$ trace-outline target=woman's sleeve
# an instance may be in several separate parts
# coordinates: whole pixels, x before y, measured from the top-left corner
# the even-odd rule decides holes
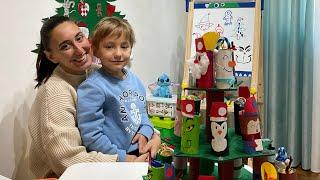
[[[59,87],[55,87],[57,92],[51,92],[47,93],[41,103],[42,106],[40,111],[41,115],[41,135],[42,145],[46,152],[45,153],[47,157],[49,163],[57,175],[61,175],[67,167],[77,163],[90,162],[113,162],[117,161],[117,155],[108,155],[100,153],[93,151],[88,153],[85,148],[82,144],[80,134],[78,129],[76,126],[76,110],[75,108],[76,94],[74,90],[74,94],[67,92],[59,92]]]
[[[107,104],[105,95],[104,90],[95,83],[91,81],[85,81],[79,86],[77,91],[78,97],[77,113],[78,127],[79,127],[83,143],[87,148],[88,150],[92,151],[92,150],[108,154],[118,154],[120,163],[121,162],[125,161],[126,154],[126,150],[120,149],[114,144],[110,140],[108,136],[104,132],[105,120],[105,116],[103,112],[104,106]]]

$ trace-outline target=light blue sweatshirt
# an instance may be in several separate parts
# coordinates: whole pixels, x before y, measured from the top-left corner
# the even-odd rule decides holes
[[[96,151],[108,154],[118,154],[120,163],[124,161],[127,153],[138,149],[138,143],[131,144],[133,137],[138,133],[142,134],[150,140],[153,133],[153,127],[148,117],[146,110],[146,92],[144,87],[140,80],[130,71],[126,69],[123,69],[126,75],[125,79],[122,80],[107,73],[106,74],[102,68],[95,72],[90,76],[79,86],[77,91],[78,95],[77,113],[78,127],[79,127],[83,143],[86,147],[88,151]]]

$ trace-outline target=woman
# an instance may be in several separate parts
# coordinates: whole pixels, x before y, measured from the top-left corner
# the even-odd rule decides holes
[[[58,16],[54,16],[45,22],[40,30],[41,39],[39,51],[36,65],[37,69],[37,84],[38,92],[31,110],[31,116],[29,122],[29,129],[32,140],[30,152],[29,156],[30,160],[30,167],[37,178],[48,177],[58,177],[64,172],[66,168],[74,164],[84,162],[114,162],[118,160],[118,155],[111,155],[94,152],[87,152],[85,148],[82,144],[78,128],[76,126],[76,106],[77,98],[76,89],[81,82],[87,77],[88,73],[94,69],[92,62],[93,57],[90,43],[75,23],[66,17]],[[151,151],[152,156],[154,157],[160,145],[160,137],[155,134],[143,150],[144,154],[138,157],[131,155],[126,155],[126,161],[146,161],[148,157],[148,151]]]

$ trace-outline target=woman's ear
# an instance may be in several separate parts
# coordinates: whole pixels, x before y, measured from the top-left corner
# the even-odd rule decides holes
[[[55,59],[53,53],[49,51],[45,50],[44,52],[47,58],[48,59],[54,63],[58,63]]]

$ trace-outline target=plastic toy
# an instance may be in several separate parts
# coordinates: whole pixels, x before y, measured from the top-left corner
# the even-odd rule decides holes
[[[171,98],[172,96],[172,92],[171,94],[170,88],[171,82],[168,76],[169,75],[163,74],[158,78],[157,83],[158,87],[154,90],[152,94],[153,94],[153,96],[158,97]]]
[[[268,162],[264,162],[261,166],[261,176],[262,180],[277,180],[277,172],[275,168],[272,164]]]
[[[285,148],[283,147],[279,147],[278,150],[275,160],[275,164],[277,167],[279,172],[283,171],[284,170],[288,175],[290,168],[291,170],[291,164],[293,160],[292,157],[287,155],[287,152]]]

